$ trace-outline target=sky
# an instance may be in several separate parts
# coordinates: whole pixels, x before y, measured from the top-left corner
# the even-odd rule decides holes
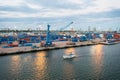
[[[106,30],[110,29],[115,30],[119,28],[120,28],[120,0],[0,0],[0,29],[8,28],[13,29],[46,29],[48,23],[49,25],[50,23],[52,29],[58,30],[59,29],[62,27],[64,27],[71,22],[75,22],[68,27],[65,29],[69,29],[73,28],[75,30],[87,30],[89,26],[91,29],[95,27],[98,30]]]

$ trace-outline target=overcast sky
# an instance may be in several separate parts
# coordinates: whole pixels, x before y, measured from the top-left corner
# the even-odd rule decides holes
[[[53,25],[52,29],[57,29],[59,25],[59,27],[64,26],[68,24],[72,21],[75,23],[70,26],[71,27],[72,27],[75,29],[86,29],[89,27],[87,26],[95,27],[98,29],[110,29],[108,28],[115,29],[119,27],[120,27],[120,0],[0,0],[0,28],[9,27],[21,29],[23,29],[24,26],[26,29],[29,28],[33,29],[33,26],[37,28],[37,27],[41,27],[42,25],[51,24],[52,27]]]

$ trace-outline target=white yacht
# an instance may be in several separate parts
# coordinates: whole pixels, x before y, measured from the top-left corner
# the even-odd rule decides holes
[[[65,59],[69,58],[73,58],[77,56],[72,52],[69,54],[67,54],[63,55],[64,60]]]

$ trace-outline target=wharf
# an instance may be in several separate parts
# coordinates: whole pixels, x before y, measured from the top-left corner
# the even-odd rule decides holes
[[[55,46],[56,47],[42,47],[32,48],[31,46],[27,47],[29,46],[25,47],[27,46],[22,47],[18,47],[8,48],[4,48],[0,47],[0,56],[5,55],[17,54],[24,53],[32,52],[41,51],[47,50],[58,49],[66,48],[73,47],[86,46],[95,45],[98,43],[93,43],[89,41],[83,42],[75,42],[75,45],[68,45],[66,44],[70,41],[63,41],[61,42],[54,42]]]
[[[111,43],[107,42],[101,42],[98,44],[107,45],[112,45],[120,43],[120,41],[116,42],[109,42]]]

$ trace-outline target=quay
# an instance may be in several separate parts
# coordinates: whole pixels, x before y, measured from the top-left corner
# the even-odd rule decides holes
[[[38,47],[34,48],[30,46],[19,47],[5,48],[0,47],[0,56],[7,55],[16,54],[25,53],[39,51],[50,50],[55,49],[59,49],[73,47],[87,46],[94,45],[98,44],[97,43],[93,43],[89,41],[81,42],[75,42],[75,45],[65,45],[70,41],[64,41],[60,42],[54,42],[55,46],[53,47]],[[39,45],[39,44],[40,43],[36,44]]]

